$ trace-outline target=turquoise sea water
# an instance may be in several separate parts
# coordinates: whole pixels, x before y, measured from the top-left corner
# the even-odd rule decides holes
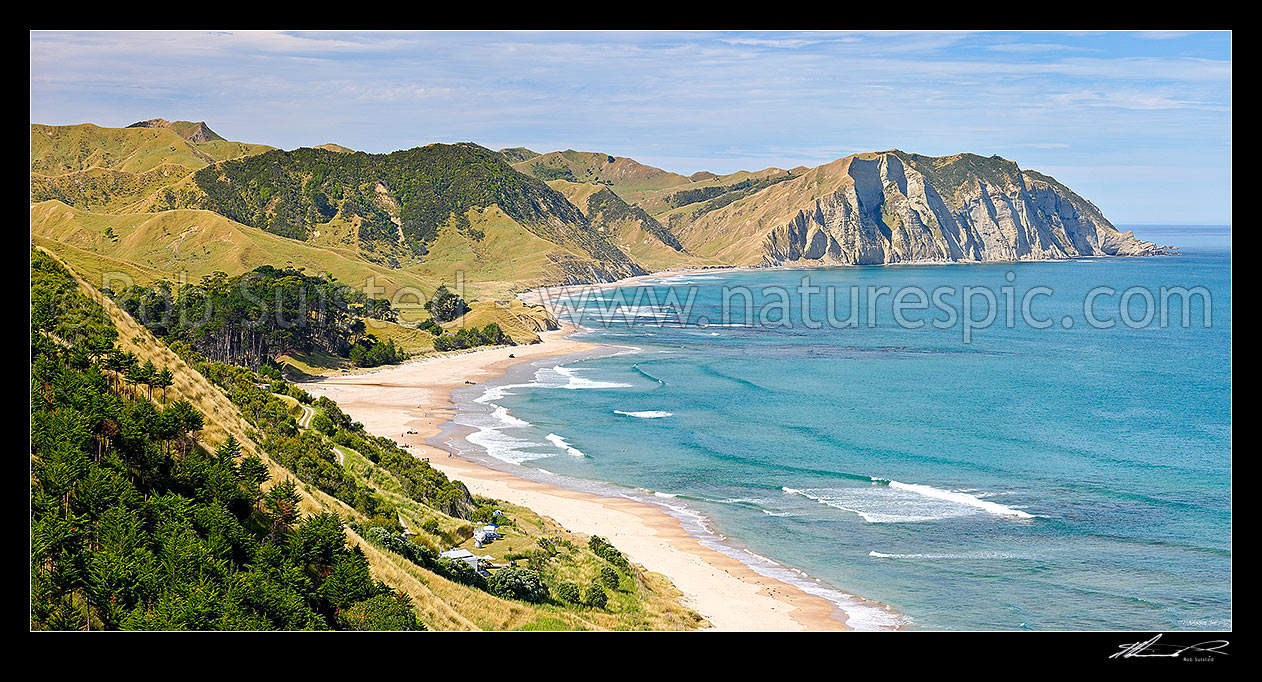
[[[858,628],[999,629],[1219,629],[1231,626],[1231,348],[1230,230],[1210,227],[1136,228],[1137,236],[1179,246],[1183,255],[1037,263],[757,270],[691,273],[638,283],[661,297],[669,286],[681,300],[696,292],[686,325],[676,324],[680,311],[638,302],[631,316],[602,312],[616,292],[595,293],[582,310],[583,338],[610,345],[599,353],[520,366],[499,381],[458,391],[462,423],[472,432],[458,447],[520,473],[665,505],[706,543],[842,604]],[[1195,299],[1186,329],[1178,301],[1171,302],[1168,323],[1093,329],[1082,308],[1089,290],[1104,285],[1116,293],[1096,296],[1096,318],[1120,320],[1119,300],[1129,287],[1145,288],[1159,306],[1161,287],[1203,287],[1211,295],[1211,326],[1203,327],[1203,299]],[[961,322],[938,330],[947,313],[937,307],[903,313],[906,325],[896,323],[890,297],[905,288],[962,290],[966,286],[989,289],[996,299],[996,322],[965,339]],[[720,327],[724,286],[749,288],[765,324],[745,326],[741,307]],[[808,320],[823,320],[828,289],[839,318],[847,318],[852,286],[860,289],[858,326],[809,328]],[[1031,315],[1052,325],[1036,330],[1021,317],[1021,298],[1035,286],[1052,290],[1031,300]],[[820,290],[806,319],[796,293],[804,275]],[[793,296],[787,327],[764,304],[778,302],[777,285]],[[890,287],[890,295],[878,299],[869,325],[868,287]],[[1132,294],[1127,312],[1142,322],[1145,296]],[[984,320],[985,295],[974,292],[971,318]],[[1005,286],[1015,302],[1015,325],[1005,325]],[[960,293],[942,299],[963,318]]]

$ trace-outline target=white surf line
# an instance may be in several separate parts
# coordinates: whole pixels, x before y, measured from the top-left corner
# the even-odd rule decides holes
[[[575,457],[588,457],[585,453],[574,447],[562,437],[554,433],[550,433],[544,438],[560,449]]]
[[[663,418],[673,416],[673,413],[665,411],[628,411],[614,410],[613,413],[644,419],[652,419]]]
[[[963,505],[975,507],[999,516],[1008,516],[1027,519],[1034,517],[1029,513],[1000,504],[981,499],[975,496],[964,493],[952,492],[925,485],[904,483],[890,479],[888,485],[892,488],[905,490],[928,497]]]

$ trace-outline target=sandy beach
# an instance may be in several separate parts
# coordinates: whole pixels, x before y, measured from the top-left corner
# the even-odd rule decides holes
[[[454,414],[451,391],[468,383],[481,383],[499,376],[516,363],[593,349],[598,346],[566,338],[573,328],[541,333],[541,344],[488,349],[425,359],[369,373],[334,377],[302,385],[313,395],[326,395],[371,432],[408,445],[415,456],[428,458],[432,465],[464,483],[475,494],[522,505],[551,518],[573,532],[606,536],[634,562],[668,577],[684,595],[688,605],[704,616],[716,629],[750,631],[844,630],[845,615],[833,603],[778,580],[762,576],[733,558],[706,547],[686,531],[679,520],[659,508],[632,500],[569,490],[523,478],[460,458],[427,443]]]

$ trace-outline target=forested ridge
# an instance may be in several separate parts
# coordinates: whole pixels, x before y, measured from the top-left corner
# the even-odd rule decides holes
[[[291,238],[306,239],[309,231],[341,214],[345,219],[359,218],[360,240],[402,241],[415,253],[424,254],[441,225],[454,218],[460,228],[468,231],[467,210],[495,205],[523,225],[545,227],[553,216],[576,226],[586,223],[577,209],[540,181],[517,172],[499,154],[472,144],[435,144],[387,154],[341,153],[320,149],[277,150],[208,167],[195,174],[195,181],[206,196],[207,208],[236,221]]]

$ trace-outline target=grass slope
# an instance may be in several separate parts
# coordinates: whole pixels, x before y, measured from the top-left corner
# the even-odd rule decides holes
[[[368,280],[385,291],[377,296],[393,296],[400,287],[409,286],[430,294],[441,282],[409,271],[392,270],[366,261],[350,252],[296,242],[239,224],[208,211],[178,210],[155,213],[113,215],[92,213],[73,208],[58,201],[48,201],[31,206],[32,238],[70,263],[81,275],[101,283],[105,274],[113,272],[132,277],[137,284],[149,284],[159,280],[178,281],[182,276],[193,282],[218,270],[234,276],[266,264],[304,268],[309,272],[329,273],[344,283],[361,289]]]
[[[110,212],[128,211],[167,188],[174,186],[197,170],[219,161],[261,153],[274,148],[268,146],[228,141],[209,130],[203,123],[176,122],[165,127],[105,128],[90,124],[63,126],[31,125],[31,203],[53,199],[82,208]]]
[[[617,157],[601,153],[566,150],[547,153],[515,163],[514,167],[520,171],[545,181],[562,179],[572,182],[606,184],[626,199],[626,194],[689,184],[690,180],[684,176],[640,163],[627,157]]]
[[[198,144],[185,139],[171,128],[105,128],[90,124],[59,126],[31,124],[31,172],[46,175],[56,175],[96,168],[105,168],[134,173],[148,171],[163,165],[180,165],[194,170],[219,161],[254,154],[274,149],[270,146],[218,140]]]

